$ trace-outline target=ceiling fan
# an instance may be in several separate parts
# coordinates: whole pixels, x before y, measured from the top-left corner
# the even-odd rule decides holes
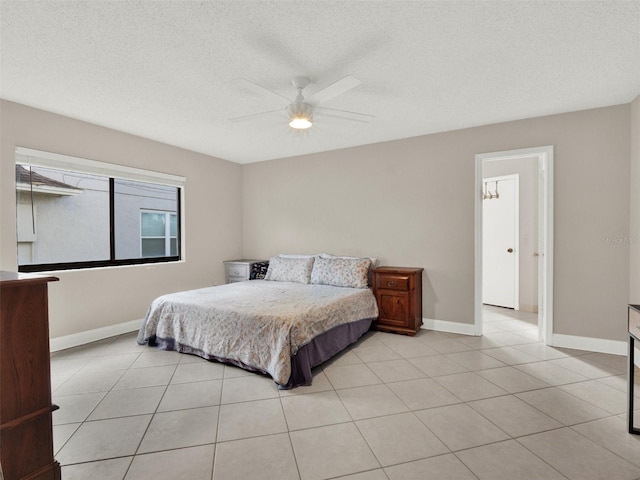
[[[318,106],[318,105],[359,86],[362,82],[353,76],[349,75],[305,98],[302,90],[312,82],[308,77],[302,76],[293,77],[290,82],[297,90],[297,95],[293,100],[246,79],[235,79],[235,83],[258,93],[276,98],[280,101],[286,100],[287,105],[276,110],[272,110],[231,118],[231,122],[241,122],[280,113],[286,111],[290,127],[296,129],[309,129],[313,124],[313,115],[315,111],[323,115],[355,121],[367,122],[375,117],[372,115]]]

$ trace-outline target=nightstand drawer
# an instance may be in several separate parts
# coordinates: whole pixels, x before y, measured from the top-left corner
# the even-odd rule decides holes
[[[247,281],[248,280],[246,277],[238,276],[228,276],[227,279],[227,283],[231,283]]]
[[[242,277],[248,280],[250,272],[249,273],[250,265],[228,264],[226,265],[227,271],[227,277]]]
[[[403,291],[409,291],[409,276],[386,274],[379,274],[375,277],[376,279],[376,285],[375,285],[377,289],[383,289]]]
[[[628,326],[629,328],[629,333],[640,340],[640,312],[634,308],[629,308],[628,312],[629,322]]]

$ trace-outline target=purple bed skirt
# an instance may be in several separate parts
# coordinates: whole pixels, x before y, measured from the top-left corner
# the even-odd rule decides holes
[[[308,343],[298,349],[297,353],[291,357],[291,375],[286,385],[277,384],[280,389],[290,389],[299,386],[312,385],[312,369],[329,359],[359,339],[362,335],[368,331],[374,319],[364,319],[353,322],[339,325],[319,335]],[[198,349],[177,343],[172,339],[159,338],[154,335],[148,341],[148,345],[164,350],[173,350],[183,353],[196,355],[208,360],[231,364],[247,370],[267,374],[268,373],[233,359],[222,358],[208,354]]]

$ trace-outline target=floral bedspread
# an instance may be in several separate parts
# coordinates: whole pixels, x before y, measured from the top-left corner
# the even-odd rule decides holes
[[[363,319],[377,317],[378,310],[374,295],[369,288],[362,289],[259,280],[242,282],[164,295],[152,302],[138,335],[138,343],[144,344],[154,335],[159,339],[174,341],[176,345],[187,346],[203,352],[209,356],[235,361],[269,374],[280,384],[286,384],[291,374],[290,357],[296,354],[297,350],[318,335],[336,326]]]

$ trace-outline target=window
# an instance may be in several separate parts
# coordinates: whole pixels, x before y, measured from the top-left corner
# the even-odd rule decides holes
[[[50,153],[18,148],[16,154],[17,251],[19,271],[30,272],[174,261],[180,260],[180,221],[181,197],[185,178],[175,176]]]
[[[141,256],[146,257],[173,256],[177,255],[177,216],[175,212],[163,212],[141,211],[141,230],[140,234],[141,240]]]

